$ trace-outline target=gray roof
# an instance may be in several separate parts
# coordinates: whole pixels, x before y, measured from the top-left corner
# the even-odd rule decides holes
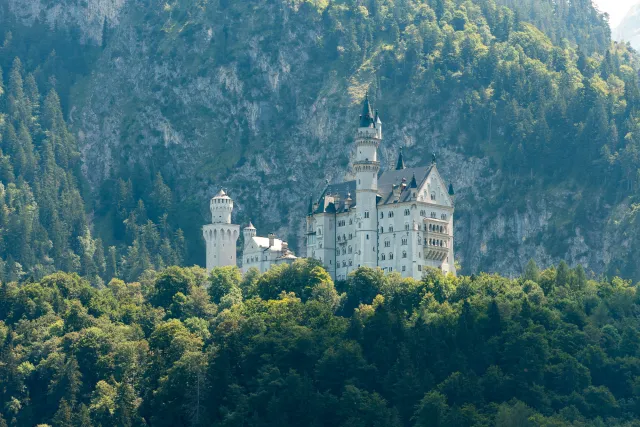
[[[405,190],[401,193],[398,202],[403,202],[411,200],[411,182],[414,176],[418,185],[424,181],[432,169],[433,165],[393,170],[388,170],[382,173],[378,179],[378,193],[379,195],[378,204],[390,204],[395,202],[393,195],[394,186],[402,185],[404,177],[406,186]],[[331,184],[327,186],[322,195],[318,201],[318,207],[314,213],[320,213],[324,212],[331,213],[337,212],[338,213],[345,211],[345,201],[350,194],[352,200],[351,207],[355,206],[357,202],[356,195],[356,180],[341,183]],[[332,203],[327,200],[327,196],[338,196],[338,203]]]

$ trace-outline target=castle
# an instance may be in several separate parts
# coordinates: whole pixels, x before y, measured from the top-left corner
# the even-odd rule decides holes
[[[368,97],[365,97],[355,140],[356,151],[352,169],[355,179],[327,186],[317,201],[310,200],[306,223],[306,242],[307,256],[321,261],[334,280],[343,280],[358,267],[380,267],[386,272],[399,272],[404,277],[412,277],[419,280],[428,266],[439,269],[444,273],[456,274],[454,262],[453,233],[454,193],[452,185],[447,186],[438,172],[434,155],[430,165],[406,168],[401,149],[395,167],[380,173],[381,166],[378,157],[378,149],[382,140],[382,122],[377,111],[373,114]],[[224,265],[236,265],[235,248],[240,226],[231,224],[232,200],[222,191],[211,200],[212,224],[205,226],[203,231],[207,245],[207,269]],[[271,235],[267,238],[256,236],[256,229],[250,224],[243,230],[244,246],[242,260],[243,272],[254,266],[264,273],[273,264],[293,262],[296,258],[289,250],[287,244]]]
[[[208,271],[216,267],[237,265],[236,254],[236,246],[239,235],[239,225],[231,224],[231,215],[234,205],[233,200],[221,189],[210,201],[210,210],[212,217],[212,223],[203,226],[203,234],[206,244],[206,267]],[[295,255],[289,250],[287,242],[277,239],[272,233],[267,237],[257,237],[255,227],[250,223],[243,230],[244,247],[242,257],[243,274],[251,268],[256,268],[261,272],[266,272],[273,264],[292,263],[296,259]]]

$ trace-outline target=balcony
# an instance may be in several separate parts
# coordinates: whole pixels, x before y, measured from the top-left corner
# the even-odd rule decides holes
[[[440,233],[427,233],[423,243],[423,250],[425,259],[440,261],[443,261],[447,256],[449,252],[449,246],[451,242],[451,237]]]

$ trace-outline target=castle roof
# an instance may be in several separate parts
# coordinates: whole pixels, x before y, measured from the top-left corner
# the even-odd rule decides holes
[[[383,205],[404,202],[411,200],[411,189],[417,188],[427,177],[435,165],[431,164],[432,165],[384,171],[378,178],[378,204]],[[319,200],[317,208],[314,213],[340,213],[345,211],[345,201],[349,196],[349,192],[352,199],[350,203],[350,208],[355,207],[357,203],[356,180],[328,185]],[[399,198],[394,197],[394,189],[403,184],[406,184],[404,190],[400,192]]]
[[[217,199],[230,199],[230,198],[223,189],[219,189],[221,190],[212,198]]]
[[[284,242],[286,246],[286,243],[279,239],[274,239],[274,243],[273,246],[269,247],[269,240],[271,240],[267,237],[259,237],[255,236],[257,237],[252,237],[252,239],[260,248],[273,250],[276,251],[281,251],[283,247]]]
[[[255,230],[255,228],[252,223],[251,221],[248,226],[244,228],[247,229]]]
[[[363,104],[363,108],[362,113],[360,117],[360,127],[374,127],[374,123],[375,123],[371,107],[369,101],[368,96],[368,92],[367,92],[364,99]]]

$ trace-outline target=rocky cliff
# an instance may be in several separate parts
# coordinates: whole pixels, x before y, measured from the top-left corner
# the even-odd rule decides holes
[[[288,239],[299,253],[304,253],[302,229],[308,197],[319,193],[327,181],[342,180],[348,173],[359,101],[369,87],[384,122],[383,164],[392,165],[399,147],[406,147],[408,165],[424,163],[435,150],[443,176],[457,188],[456,251],[464,272],[495,271],[505,274],[518,274],[531,257],[546,266],[563,259],[599,274],[627,266],[636,229],[624,226],[635,214],[624,197],[608,202],[600,187],[593,191],[560,175],[553,183],[536,184],[533,168],[522,179],[504,171],[498,159],[507,155],[493,140],[506,136],[508,124],[489,113],[483,121],[474,116],[470,99],[496,89],[495,85],[459,83],[444,91],[435,85],[445,77],[436,75],[440,53],[446,46],[460,9],[449,15],[441,36],[423,26],[433,25],[433,11],[425,11],[420,35],[427,57],[419,66],[411,64],[411,25],[405,25],[398,45],[365,33],[361,38],[359,24],[373,12],[363,6],[356,17],[353,10],[327,9],[327,2],[263,1],[234,3],[226,0],[165,2],[119,1],[59,2],[8,0],[11,12],[25,24],[70,25],[78,28],[85,43],[103,44],[105,20],[109,38],[89,75],[73,87],[68,117],[82,147],[84,171],[96,192],[113,177],[160,172],[169,180],[182,205],[180,224],[193,242],[201,238],[198,229],[207,219],[207,200],[220,187],[226,187],[238,206],[236,217],[241,224],[251,219],[262,234],[273,231]],[[480,9],[468,8],[460,30],[455,32],[457,53],[462,51],[471,24],[480,39],[471,51],[485,56],[493,37]],[[352,41],[341,17],[349,14],[359,38]],[[490,130],[480,138],[469,126],[470,117]],[[378,27],[388,35],[394,32],[382,19]],[[482,66],[464,64],[465,69]]]

